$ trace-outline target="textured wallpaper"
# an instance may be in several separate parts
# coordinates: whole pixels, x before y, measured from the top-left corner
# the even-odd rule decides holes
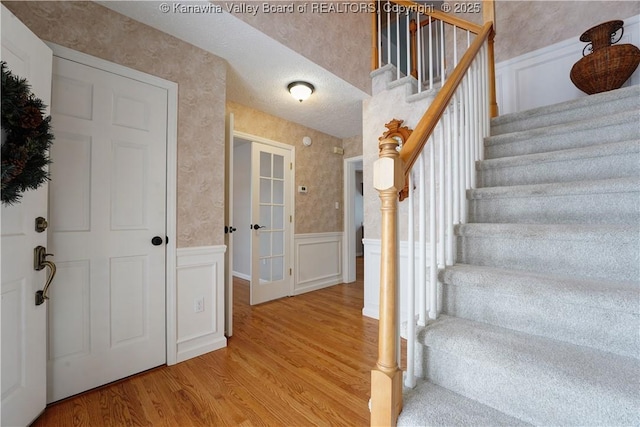
[[[367,12],[369,1],[338,2],[326,1],[322,2],[301,0],[291,1],[244,1],[261,7],[255,15],[248,13],[234,13],[235,16],[341,78],[367,93],[371,93],[371,85],[369,75],[371,68],[371,14]],[[286,11],[271,13],[265,13],[262,8],[263,3],[283,6],[294,4],[290,12]],[[232,1],[214,1],[223,4],[241,4],[244,2]]]
[[[640,13],[640,6],[638,1],[625,0],[621,1],[557,0],[495,0],[496,23],[495,58],[497,63],[523,54],[573,37],[577,39],[584,31],[597,24],[616,19],[623,19]],[[480,24],[482,23],[482,13],[477,13],[457,14],[464,19]]]
[[[346,159],[352,157],[361,156],[363,153],[363,139],[361,135],[343,139],[344,157]]]
[[[224,192],[224,111],[226,68],[226,62],[211,54],[147,26],[132,20],[96,4],[87,2],[3,2],[12,12],[43,40],[49,41],[110,61],[178,83],[178,190],[177,247],[190,247],[223,244]]]
[[[234,130],[255,136],[295,146],[295,186],[306,185],[309,193],[302,194],[295,191],[295,234],[343,231],[343,155],[333,154],[333,147],[342,147],[342,140],[317,131],[233,102],[227,102],[227,111],[234,114]],[[301,143],[304,136],[309,136],[312,140],[312,145],[308,148]],[[339,209],[335,208],[335,202],[339,202]]]

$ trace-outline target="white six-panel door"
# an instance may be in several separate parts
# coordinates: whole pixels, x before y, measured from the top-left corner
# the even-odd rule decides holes
[[[48,322],[48,401],[52,402],[165,363],[166,359],[165,314],[166,159],[167,139],[167,90],[129,78],[56,57],[53,66],[52,115],[56,140],[52,150],[52,181],[50,187],[50,251],[54,253],[58,269],[55,286],[51,288]]]
[[[47,232],[36,233],[33,220],[38,216],[47,217],[47,184],[37,190],[25,192],[20,204],[0,207],[1,235],[1,386],[2,393],[1,426],[22,426],[30,424],[44,409],[46,404],[46,317],[47,303],[35,307],[35,292],[41,289],[45,281],[45,270],[35,271],[33,267],[33,254],[34,246],[47,246]],[[7,62],[8,68],[15,75],[27,79],[33,93],[48,106],[50,102],[52,53],[50,49],[23,25],[5,6],[1,6],[1,59]]]

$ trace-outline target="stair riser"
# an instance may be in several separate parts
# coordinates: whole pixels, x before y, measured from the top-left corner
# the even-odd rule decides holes
[[[579,130],[569,130],[565,133],[550,135],[541,134],[539,135],[497,144],[487,144],[485,148],[485,158],[490,159],[529,154],[550,152],[559,150],[586,147],[601,144],[637,139],[639,131],[637,119],[631,122],[626,122],[616,123],[610,126],[595,128],[590,128]]]
[[[577,386],[568,381],[540,371],[533,375],[517,363],[511,366],[503,364],[492,364],[429,347],[425,353],[427,377],[432,382],[518,418],[536,425],[634,425],[637,421],[636,407],[637,402],[630,398],[608,396],[607,391],[584,387],[584,383]]]
[[[622,281],[637,281],[640,273],[637,237],[637,231],[625,239],[621,239],[619,235],[599,238],[593,241],[585,239],[577,240],[558,240],[550,236],[546,238],[529,238],[525,237],[509,238],[505,235],[485,236],[466,236],[457,238],[457,262],[468,264],[546,273],[567,276],[582,276]]]
[[[619,312],[598,308],[596,304],[589,306],[568,303],[561,300],[500,292],[490,287],[481,287],[464,284],[458,285],[445,283],[443,287],[443,313],[536,335],[599,349],[605,351],[636,358],[640,357],[640,337],[637,329],[640,319],[638,314]]]
[[[629,111],[640,108],[640,98],[635,91],[631,96],[617,99],[613,99],[593,105],[587,105],[580,108],[575,108],[559,112],[552,112],[551,114],[535,115],[526,119],[519,120],[497,125],[492,125],[491,130],[493,135],[498,135],[565,123],[592,118],[597,118],[602,116],[615,114],[621,111]]]
[[[478,172],[478,187],[506,186],[587,180],[594,180],[615,178],[640,175],[640,153],[635,153],[625,153],[613,156],[605,156],[554,162],[539,163],[522,166],[487,169]]]
[[[577,224],[637,224],[640,220],[640,192],[629,192],[627,193],[581,194],[561,196],[501,198],[487,198],[471,200],[469,206],[469,222],[487,223],[550,224],[554,223]]]

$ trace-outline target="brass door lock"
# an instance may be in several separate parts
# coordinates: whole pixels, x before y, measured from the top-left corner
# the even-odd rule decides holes
[[[48,225],[48,224],[47,220],[43,217],[37,217],[35,220],[35,231],[39,233],[43,232],[47,229]]]
[[[48,266],[50,270],[48,275],[43,289],[36,291],[35,298],[35,305],[37,306],[43,304],[46,299],[48,299],[47,291],[56,273],[56,265],[51,261],[46,260],[46,256],[52,256],[53,254],[46,254],[46,248],[42,246],[38,246],[34,248],[34,270],[39,271]]]

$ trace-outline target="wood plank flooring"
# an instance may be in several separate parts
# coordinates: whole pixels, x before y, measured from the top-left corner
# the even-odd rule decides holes
[[[160,367],[49,406],[33,426],[318,426],[330,425],[361,426],[369,424],[370,371],[376,362],[377,342],[377,321],[362,316],[363,298],[362,258],[358,258],[358,279],[355,283],[338,285],[318,291],[250,307],[248,282],[237,279],[234,285],[235,293],[234,336],[229,339],[228,347],[175,365]]]

